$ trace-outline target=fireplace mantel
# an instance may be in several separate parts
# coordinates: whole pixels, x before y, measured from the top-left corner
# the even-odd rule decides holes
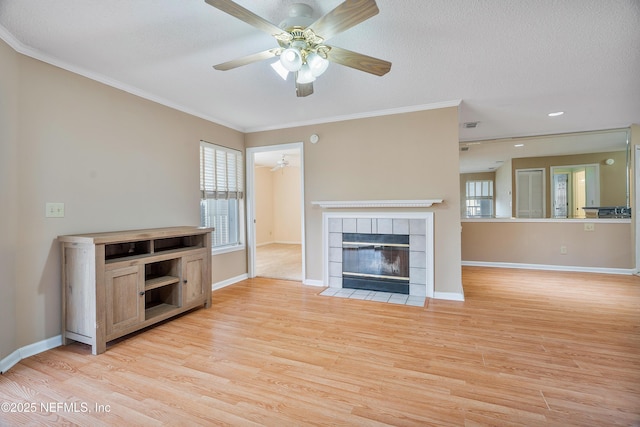
[[[427,208],[436,203],[442,203],[444,199],[427,199],[423,200],[363,200],[341,201],[312,201],[311,205],[317,205],[324,209],[358,208]]]

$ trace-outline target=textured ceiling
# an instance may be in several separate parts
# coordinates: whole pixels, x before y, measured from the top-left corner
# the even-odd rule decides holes
[[[245,132],[420,109],[460,102],[460,122],[479,121],[477,129],[460,128],[460,139],[464,141],[627,127],[640,121],[640,0],[543,0],[529,1],[473,0],[378,0],[379,14],[329,40],[330,44],[393,62],[390,73],[381,78],[333,63],[314,84],[315,94],[305,98],[296,98],[293,81],[282,81],[269,66],[270,60],[227,71],[215,71],[212,65],[275,47],[274,38],[206,4],[203,0],[0,0],[0,36],[19,52],[184,111]],[[291,0],[237,1],[240,5],[276,24],[285,19]],[[316,19],[340,4],[341,0],[308,1]],[[550,119],[547,113],[560,110],[566,114]]]

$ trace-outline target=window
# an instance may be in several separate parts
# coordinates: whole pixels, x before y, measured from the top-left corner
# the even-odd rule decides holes
[[[493,180],[478,180],[476,181],[466,181],[466,217],[493,217]]]
[[[243,157],[242,152],[201,141],[200,146],[200,180],[201,202],[200,206],[201,218],[201,226],[216,228],[212,235],[212,249],[231,250],[244,246],[243,238],[244,232],[242,219],[244,208],[243,200],[244,194],[244,182]]]

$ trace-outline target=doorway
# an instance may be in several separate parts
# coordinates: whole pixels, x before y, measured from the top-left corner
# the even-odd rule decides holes
[[[249,277],[265,277],[299,281],[303,282],[305,277],[304,255],[305,251],[304,236],[304,200],[303,143],[293,143],[247,149],[247,193],[248,269]]]
[[[599,165],[595,164],[588,165],[556,166],[551,167],[552,180],[553,184],[551,188],[552,193],[551,197],[553,204],[553,218],[586,218],[584,207],[595,207],[600,206]]]

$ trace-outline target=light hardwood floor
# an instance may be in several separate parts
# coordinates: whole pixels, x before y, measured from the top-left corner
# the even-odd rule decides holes
[[[37,404],[33,413],[0,413],[0,425],[198,425],[298,425],[579,426],[638,425],[640,418],[640,277],[464,267],[463,274],[466,302],[430,300],[424,308],[320,296],[321,288],[307,287],[295,282],[261,279],[248,280],[214,292],[212,309],[196,311],[114,344],[102,355],[92,357],[88,346],[78,344],[57,348],[23,360],[0,378],[0,402]],[[85,404],[92,412],[61,410],[44,412],[40,404]],[[102,405],[110,411],[95,412],[95,404]]]
[[[256,247],[256,276],[269,278],[302,281],[302,257],[300,244],[289,244],[274,243]]]

